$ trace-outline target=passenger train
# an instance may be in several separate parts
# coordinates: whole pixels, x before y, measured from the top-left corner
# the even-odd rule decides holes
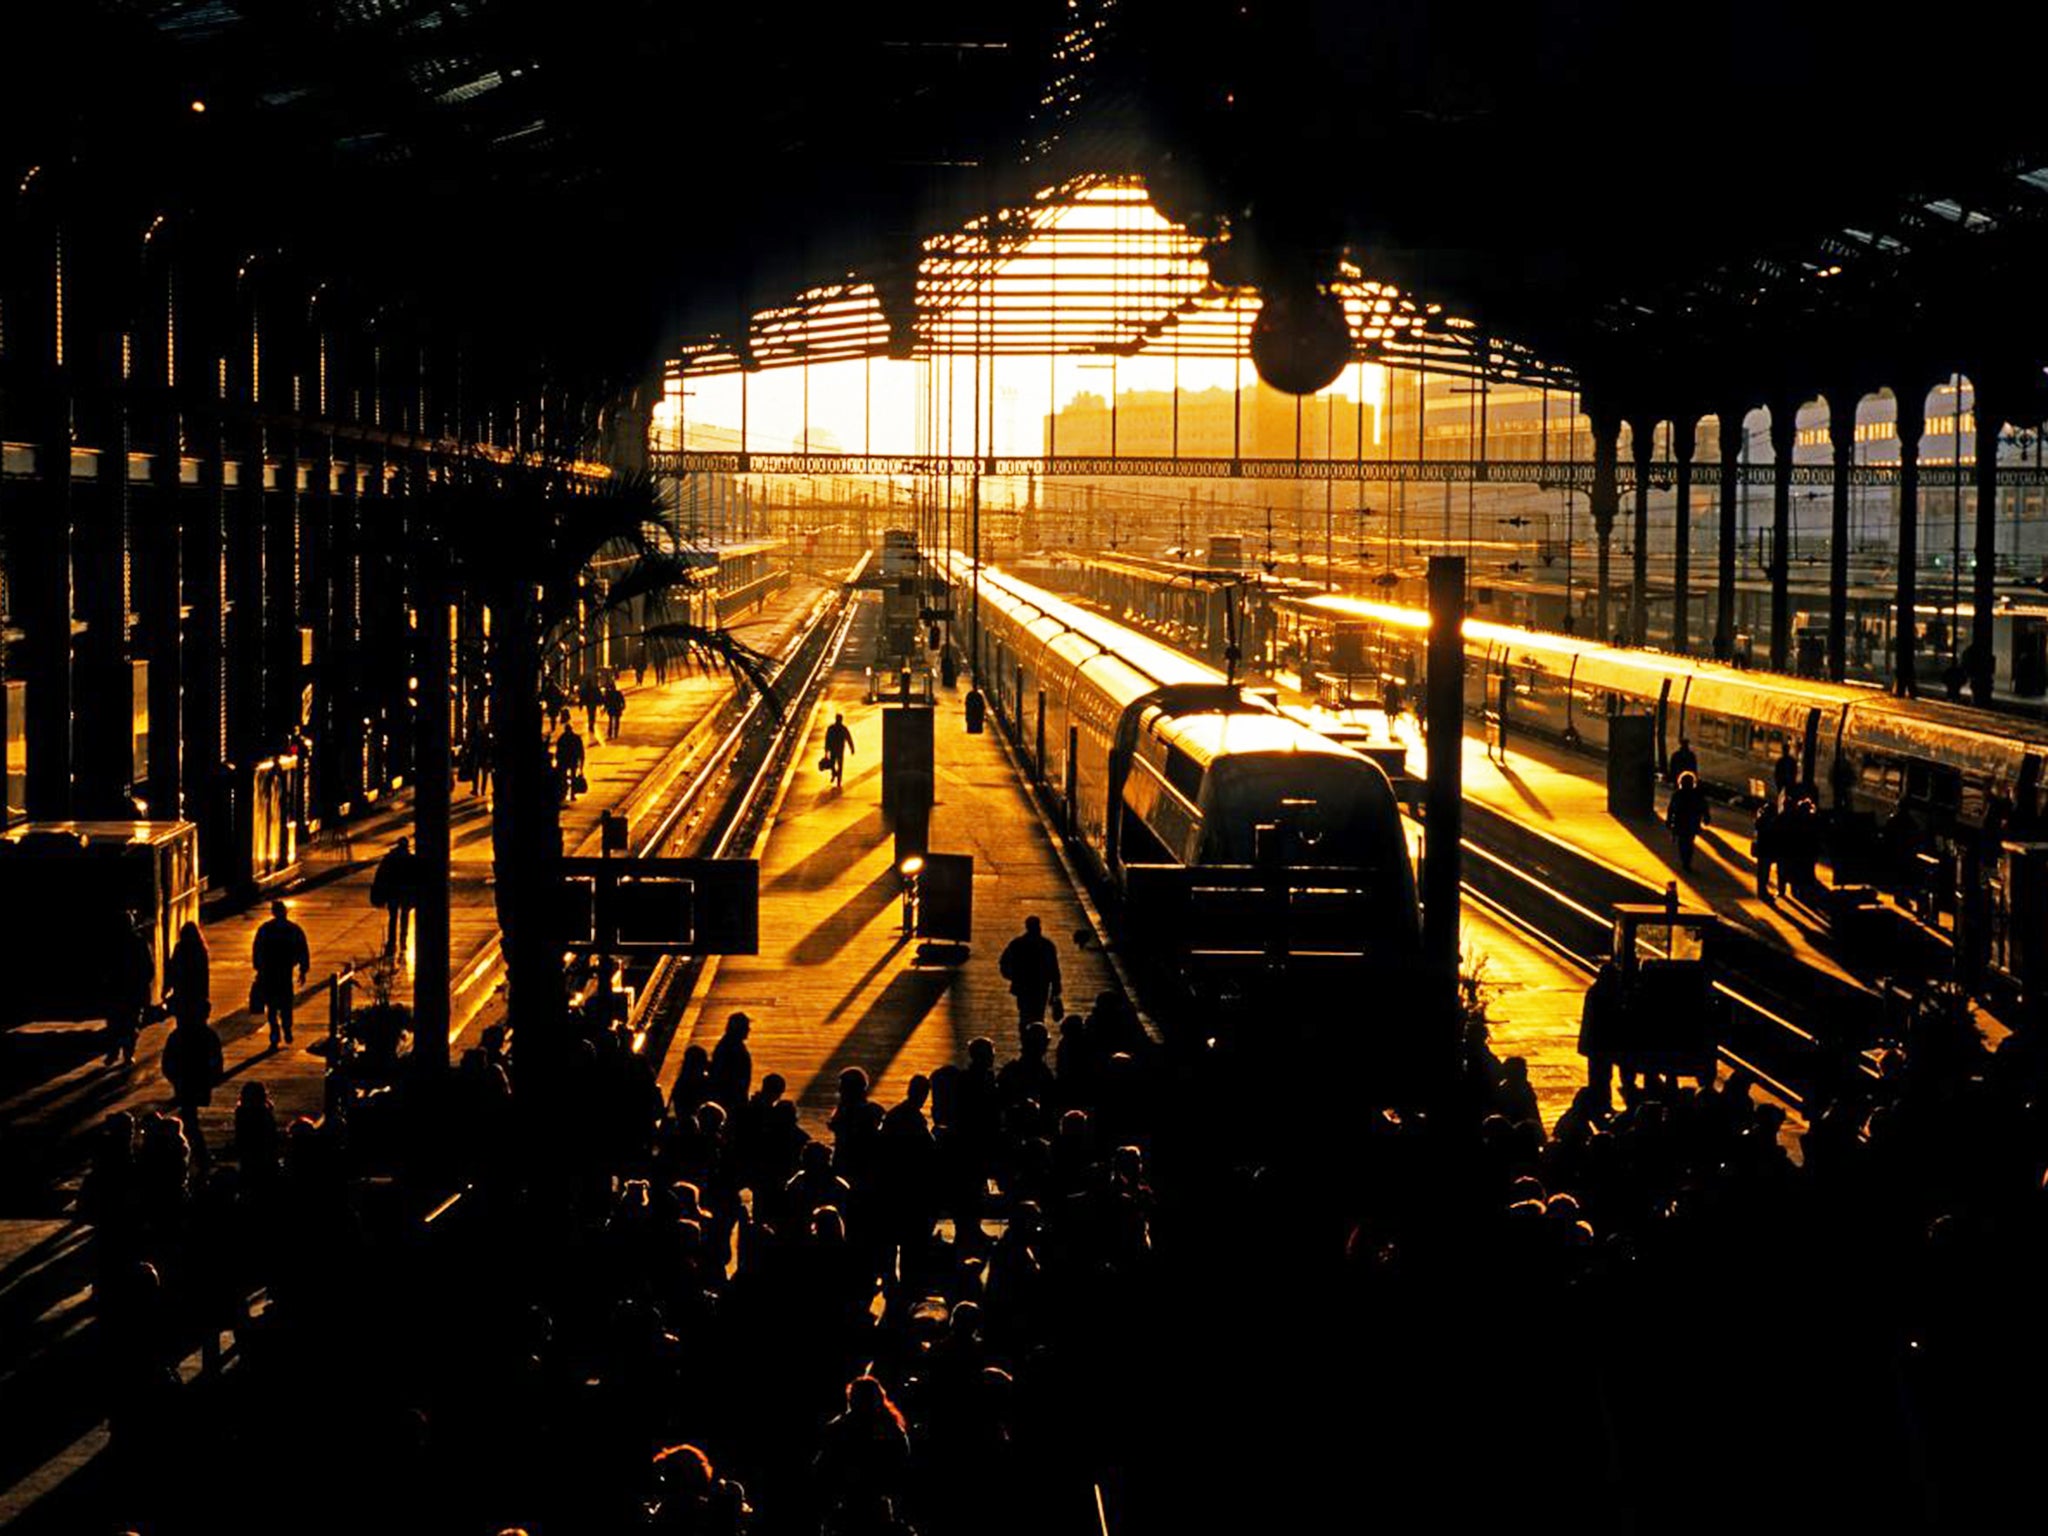
[[[977,591],[983,686],[1096,869],[1121,891],[1131,865],[1246,866],[1272,862],[1342,872],[1341,884],[1370,893],[1373,945],[1381,959],[1411,956],[1418,941],[1414,880],[1393,787],[1381,768],[1284,715],[1268,700],[1229,684],[1222,673],[1128,628],[983,565],[975,582],[972,562],[955,554],[946,566],[963,611],[970,582]]]
[[[1612,647],[1580,638],[1467,619],[1465,697],[1471,712],[1497,709],[1505,682],[1510,729],[1527,730],[1599,753],[1606,751],[1609,719],[1620,714],[1651,714],[1659,768],[1680,738],[1690,739],[1706,784],[1732,796],[1755,799],[1767,792],[1779,752],[1788,744],[1816,784],[1846,788],[1852,808],[1884,816],[1902,805],[1920,815],[1933,832],[1981,824],[1992,795],[2031,806],[2048,752],[2048,724],[1931,700],[1896,698],[1872,686],[1845,685],[1750,671],[1696,658]],[[1307,684],[1317,673],[1362,673],[1376,689],[1389,677],[1413,684],[1422,678],[1429,618],[1424,610],[1338,594],[1297,592],[1273,598],[1276,644]]]

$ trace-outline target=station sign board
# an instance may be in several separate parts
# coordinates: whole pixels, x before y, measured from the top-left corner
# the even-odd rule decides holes
[[[758,954],[759,865],[752,859],[621,858],[581,857],[562,859],[560,893],[563,928],[569,950],[623,954]]]

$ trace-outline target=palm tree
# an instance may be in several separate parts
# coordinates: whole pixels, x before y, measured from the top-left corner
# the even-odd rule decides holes
[[[504,950],[511,1016],[530,1042],[563,1018],[566,996],[562,963],[565,941],[556,884],[562,848],[559,784],[550,761],[541,694],[548,659],[576,648],[576,619],[637,614],[632,633],[655,659],[722,668],[741,686],[773,694],[764,657],[722,630],[691,621],[688,598],[702,587],[713,564],[685,540],[653,477],[637,472],[598,474],[553,460],[500,463],[478,459],[446,484],[440,520],[454,590],[481,602],[489,613],[489,635],[482,657],[494,742],[493,856],[496,906]]]

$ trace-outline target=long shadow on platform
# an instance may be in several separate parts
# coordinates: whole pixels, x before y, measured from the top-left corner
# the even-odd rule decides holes
[[[832,959],[880,913],[899,897],[903,880],[892,865],[885,865],[868,884],[852,896],[793,947],[790,957],[793,963],[806,966],[822,964]]]
[[[1496,763],[1497,770],[1503,781],[1507,783],[1526,804],[1547,820],[1555,820],[1554,815],[1539,797],[1528,786],[1527,782],[1506,763]]]
[[[884,831],[881,812],[877,809],[866,813],[774,878],[768,885],[769,890],[791,889],[812,890],[825,888],[881,843]]]
[[[952,988],[957,972],[949,970],[905,970],[892,979],[856,1024],[841,1039],[799,1096],[800,1104],[819,1109],[836,1102],[838,1077],[847,1067],[858,1066],[866,1071],[871,1083],[878,1081],[941,998]]]

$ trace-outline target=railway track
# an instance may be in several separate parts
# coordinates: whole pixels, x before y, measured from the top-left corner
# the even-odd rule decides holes
[[[1619,903],[1657,903],[1666,893],[1559,840],[1539,834],[1467,802],[1463,893],[1500,920],[1590,976],[1611,950],[1612,908]],[[1723,1060],[1746,1071],[1788,1104],[1803,1109],[1817,1082],[1840,1071],[1839,1057],[1828,1047],[1827,1035],[1866,1033],[1882,1006],[1877,993],[1841,980],[1724,923],[1724,954],[1737,978],[1715,984],[1728,1009],[1727,1033],[1719,1048]],[[1137,624],[1141,632],[1199,662],[1204,659],[1157,625]],[[1851,1065],[1874,1073],[1871,1061],[1859,1056]],[[1110,615],[1118,623],[1132,622],[1127,615]]]
[[[1609,953],[1612,919],[1525,866],[1465,838],[1463,848],[1469,878],[1463,884],[1463,895],[1503,922],[1542,945],[1590,978]],[[1725,1064],[1747,1072],[1773,1094],[1803,1112],[1826,1054],[1821,1036],[1789,1015],[1782,999],[1762,996],[1745,982],[1722,979],[1714,987],[1728,1008],[1728,1027],[1717,1051]],[[1645,888],[1642,901],[1658,899]]]
[[[852,582],[861,574],[858,566],[846,583],[825,597],[778,657],[769,689],[732,701],[718,742],[634,841],[633,855],[732,858],[750,857],[767,823],[779,789],[803,741],[810,716],[843,646],[855,611]],[[657,1064],[665,1057],[703,965],[700,957],[670,956],[629,968],[624,979],[636,1000],[629,1021],[639,1049]]]

